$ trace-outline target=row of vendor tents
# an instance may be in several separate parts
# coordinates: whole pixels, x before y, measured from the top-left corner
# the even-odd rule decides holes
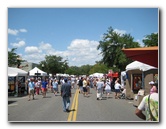
[[[34,76],[37,74],[35,73],[40,73],[40,76],[47,76],[47,73],[43,71],[36,67],[28,72],[27,72],[23,70],[18,68],[8,67],[8,77],[21,76],[25,76],[29,74],[29,76]],[[130,64],[126,66],[126,71],[135,70],[137,69],[141,71],[147,71],[151,69],[158,69],[154,67],[140,62],[139,61],[135,61]],[[97,77],[101,77],[105,74],[101,73],[93,73],[95,74],[91,74],[90,76]]]
[[[27,76],[29,73],[29,76],[34,76],[37,74],[35,73],[40,73],[40,76],[47,76],[47,73],[43,71],[36,67],[28,72],[27,72],[23,70],[18,68],[8,67],[8,77],[22,76]]]
[[[126,66],[126,74],[123,75],[126,76],[127,74],[126,85],[126,96],[130,98],[134,98],[134,94],[136,94],[132,91],[134,91],[133,86],[135,82],[134,81],[134,77],[138,75],[139,75],[140,78],[140,74],[141,76],[141,88],[145,89],[144,90],[147,95],[150,89],[150,87],[147,83],[153,80],[154,80],[154,75],[157,74],[158,74],[158,69],[155,67],[142,63],[138,61],[134,61]],[[25,71],[17,68],[8,67],[8,77],[15,77],[17,78],[19,76],[36,76],[36,73],[39,73],[41,77],[42,76],[48,76],[47,73],[41,70],[36,67],[28,72]],[[91,75],[90,76],[102,77],[105,74],[99,73],[95,73]]]

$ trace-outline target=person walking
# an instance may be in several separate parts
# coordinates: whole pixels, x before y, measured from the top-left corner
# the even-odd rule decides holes
[[[54,95],[56,96],[58,92],[58,83],[56,79],[55,78],[52,84],[53,86]]]
[[[29,84],[28,82],[29,93],[29,97],[28,101],[30,101],[31,97],[31,94],[34,101],[34,93],[35,85],[34,80],[35,79],[31,78]]]
[[[72,89],[74,88],[75,90],[75,78],[73,77],[71,77],[71,81]]]
[[[96,82],[97,95],[97,100],[101,100],[102,98],[102,90],[103,92],[104,83],[101,78],[100,80],[98,79],[96,79],[97,83]]]
[[[41,79],[39,77],[35,84],[36,90],[36,95],[39,95],[39,91],[41,86]]]
[[[90,81],[91,80],[87,79],[87,97],[88,95],[89,93],[90,95]]]
[[[46,97],[46,93],[48,84],[48,80],[46,78],[44,81],[43,79],[42,86],[42,95],[44,99]]]
[[[65,112],[69,112],[70,110],[69,111],[70,104],[71,90],[71,84],[68,83],[67,78],[64,79],[65,83],[63,85],[62,83],[61,90],[61,94],[63,106],[63,111]]]
[[[82,79],[80,79],[78,85],[79,83],[79,93],[83,93],[83,77],[80,78]]]
[[[111,85],[109,79],[107,79],[105,84],[106,86],[105,87],[105,91],[107,99],[108,99],[108,98],[110,95],[111,89]]]
[[[84,98],[87,94],[87,82],[85,77],[83,80],[83,92]]]
[[[147,95],[143,98],[141,102],[135,111],[135,114],[140,118],[147,121],[159,121],[158,115],[159,115],[158,107],[159,108],[158,104],[159,100],[159,96],[158,93],[152,93],[148,95]],[[141,111],[145,111],[145,115],[143,112]]]
[[[115,87],[114,85],[115,89],[115,99],[119,98],[120,88],[121,90],[121,85],[119,84],[119,80],[115,81]]]

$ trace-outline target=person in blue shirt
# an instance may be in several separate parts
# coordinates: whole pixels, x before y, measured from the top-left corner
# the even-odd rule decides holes
[[[44,99],[46,96],[47,87],[48,83],[48,79],[44,79],[46,80],[42,81],[42,93]]]
[[[29,94],[29,100],[28,100],[29,102],[31,98],[31,94],[34,100],[34,89],[35,87],[34,78],[31,78],[29,84],[28,82]]]

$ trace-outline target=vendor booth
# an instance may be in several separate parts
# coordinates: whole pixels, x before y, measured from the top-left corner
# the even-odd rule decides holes
[[[34,68],[33,69],[29,71],[29,76],[36,78],[41,77],[42,78],[44,76],[48,76],[46,72],[43,71],[36,67]]]
[[[144,97],[142,96],[149,94],[151,86],[150,88],[150,85],[148,83],[153,80],[155,80],[155,76],[158,75],[158,69],[155,67],[142,63],[138,61],[135,61],[130,64],[126,66],[126,98],[131,99],[136,99],[138,100],[139,98],[139,102],[138,101],[137,106],[142,99]],[[142,97],[141,99],[137,96],[139,91],[142,93],[140,94]]]
[[[17,95],[27,94],[27,87],[25,81],[27,78],[27,74],[29,74],[25,71],[18,68],[8,67],[8,95],[12,95],[19,96]]]

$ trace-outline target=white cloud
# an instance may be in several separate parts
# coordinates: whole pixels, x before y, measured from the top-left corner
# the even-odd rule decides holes
[[[137,39],[136,42],[138,42],[142,48],[144,46],[144,42],[143,44],[142,40]]]
[[[100,51],[98,50],[97,49],[98,44],[99,46],[99,42],[95,41],[86,40],[82,39],[76,39],[74,40],[73,40],[68,48],[68,50],[67,50],[69,54],[69,65],[75,65],[79,66],[89,64],[93,65],[94,63],[95,65],[95,61],[97,61],[101,60],[101,55],[99,55]]]
[[[92,65],[96,63],[94,62],[97,61],[101,60],[101,55],[99,55],[100,51],[96,49],[98,48],[97,47],[99,43],[100,42],[87,40],[81,39],[76,39],[71,42],[71,43],[67,48],[67,50],[63,51],[58,51],[54,49],[50,43],[46,43],[42,42],[39,44],[39,47],[35,46],[30,46],[25,48],[26,56],[23,56],[23,58],[24,58],[30,62],[38,63],[43,60],[45,60],[45,55],[52,55],[61,56],[64,60],[68,59],[68,62],[70,66],[79,66],[88,64]]]
[[[15,35],[16,35],[20,32],[17,30],[13,30],[9,28],[8,30],[8,34]]]
[[[20,29],[18,30],[14,29],[10,29],[9,27],[8,32],[8,34],[15,35],[15,36],[18,35],[19,32],[24,32],[24,33],[28,31],[25,29]]]
[[[32,54],[39,53],[43,52],[39,49],[38,48],[38,47],[33,46],[29,46],[25,48],[25,53],[31,55]]]
[[[24,57],[22,58],[28,61],[29,62],[38,63],[43,60],[45,60],[45,54],[38,53],[35,53],[31,54],[27,54],[21,57]]]
[[[27,32],[27,30],[25,29],[19,29],[20,32]]]
[[[114,29],[114,33],[115,32],[121,35],[122,35],[127,33],[128,32],[124,30]]]
[[[25,41],[20,41],[17,43],[11,43],[11,46],[18,48],[25,46],[26,42],[25,44]]]

